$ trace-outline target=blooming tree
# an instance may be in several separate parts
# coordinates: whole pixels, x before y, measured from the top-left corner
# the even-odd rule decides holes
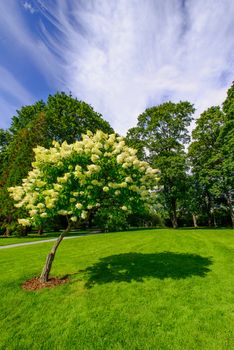
[[[67,227],[57,240],[47,257],[46,262],[40,277],[42,282],[48,281],[49,274],[56,251],[63,238],[69,231],[74,223],[78,224],[83,221],[87,220],[90,214],[108,208],[112,210],[117,209],[127,215],[136,207],[140,207],[146,204],[149,198],[154,195],[157,184],[157,170],[151,168],[147,163],[137,159],[135,150],[126,146],[123,138],[114,134],[108,135],[99,130],[94,135],[91,131],[82,136],[82,140],[71,144],[54,142],[52,147],[48,149],[38,146],[35,150],[35,160],[33,164],[33,169],[23,181],[22,185],[9,188],[9,192],[16,202],[15,206],[25,208],[29,215],[25,218],[18,219],[19,223],[25,226],[37,225],[42,223],[45,219],[60,215],[66,216],[68,223]]]

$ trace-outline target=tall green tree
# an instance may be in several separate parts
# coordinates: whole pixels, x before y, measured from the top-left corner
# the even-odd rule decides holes
[[[127,139],[129,144],[137,149],[140,157],[148,160],[150,164],[160,170],[160,180],[161,190],[159,196],[163,205],[166,210],[174,228],[178,227],[178,203],[186,194],[185,187],[187,166],[186,161],[185,144],[189,142],[190,138],[188,128],[192,120],[192,115],[194,112],[194,107],[187,101],[176,103],[168,102],[148,109],[138,117],[138,122],[136,127],[129,130],[127,134]]]
[[[19,129],[10,142],[5,151],[5,157],[3,164],[1,176],[0,197],[0,212],[2,227],[5,228],[5,234],[9,235],[11,231],[16,231],[17,227],[22,234],[26,232],[19,226],[17,224],[17,218],[21,211],[14,207],[12,199],[9,196],[7,189],[10,186],[17,185],[27,174],[31,167],[31,163],[34,158],[33,149],[39,144],[45,143],[46,126],[44,113],[42,111],[37,117],[30,122],[30,126]]]
[[[30,106],[23,106],[12,119],[12,122],[9,130],[0,132],[0,158],[1,162],[0,181],[0,214],[1,226],[5,228],[7,235],[11,230],[15,230],[15,221],[19,212],[15,209],[7,191],[7,187],[19,184],[31,168],[31,164],[34,158],[34,154],[33,149],[38,145],[49,147],[54,139],[60,142],[66,141],[70,143],[80,139],[82,134],[88,130],[95,131],[98,129],[106,133],[114,132],[109,123],[104,120],[100,114],[94,111],[92,107],[83,101],[79,101],[71,96],[64,93],[58,93],[49,96],[47,102],[39,101]]]
[[[203,198],[205,202],[206,212],[208,220],[208,225],[211,226],[212,224],[216,225],[214,212],[215,208],[215,198],[218,194],[214,192],[214,187],[221,175],[220,172],[220,166],[222,163],[221,158],[216,156],[219,152],[219,145],[218,140],[220,133],[225,121],[225,116],[220,107],[216,106],[217,107],[211,107],[201,114],[201,115],[196,121],[196,126],[192,133],[193,142],[189,145],[189,157],[191,162],[194,178],[199,184],[199,186],[203,193]]]
[[[192,164],[192,171],[203,190],[204,197],[207,204],[207,212],[209,219],[209,225],[214,218],[214,209],[221,200],[225,203],[230,216],[234,228],[233,194],[234,196],[234,82],[227,92],[227,96],[223,104],[222,109],[219,107],[212,107],[200,115],[196,123],[196,127],[192,133],[193,141],[189,148],[189,154]]]

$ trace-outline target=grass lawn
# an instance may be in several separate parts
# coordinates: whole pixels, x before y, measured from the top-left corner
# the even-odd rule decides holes
[[[37,245],[0,250],[0,290],[1,294],[0,311],[0,349],[36,349],[121,350],[162,350],[166,349],[201,350],[222,350],[233,349],[234,339],[234,296],[233,292],[234,282],[233,272],[234,266],[234,230],[179,230],[159,229],[157,230],[135,231],[124,233],[102,234],[83,237],[62,242],[54,262],[52,275],[59,276],[70,275],[71,282],[54,288],[31,292],[22,290],[21,285],[24,281],[39,274],[52,242]]]

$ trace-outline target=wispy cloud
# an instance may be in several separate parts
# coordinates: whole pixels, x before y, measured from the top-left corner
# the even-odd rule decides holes
[[[44,33],[49,47],[58,56],[63,59],[63,74],[67,88],[80,98],[88,101],[107,118],[110,120],[115,129],[123,133],[130,127],[136,124],[136,118],[147,106],[157,104],[165,100],[177,101],[183,99],[190,100],[200,112],[211,105],[220,104],[225,97],[225,92],[233,77],[233,70],[234,2],[230,0],[171,0],[157,1],[153,0],[83,1],[60,1],[54,2],[38,1],[43,7],[42,11],[57,29],[59,34],[57,38],[44,28]]]
[[[137,116],[147,107],[169,100],[175,101],[188,100],[195,104],[198,113],[212,105],[220,104],[224,100],[226,91],[233,78],[234,64],[234,49],[233,45],[234,29],[234,0],[228,0],[110,0],[36,0],[17,2],[10,0],[0,2],[0,29],[1,35],[17,53],[24,52],[54,88],[72,92],[77,97],[88,102],[108,120],[118,132],[123,133],[136,124]],[[33,20],[33,31],[26,18],[33,18],[27,12],[35,9]],[[17,92],[22,91],[22,96],[28,95],[23,86],[21,91],[19,82]],[[8,77],[8,82],[13,84],[13,80]],[[0,93],[5,88],[1,84]]]
[[[1,75],[0,84],[0,90],[10,95],[18,102],[23,100],[26,104],[32,101],[32,97],[31,95],[19,82],[9,71],[4,68],[0,66],[0,77]]]
[[[56,60],[53,54],[43,41],[37,30],[39,24],[35,21],[35,29],[33,32],[28,24],[27,19],[21,11],[22,7],[20,3],[12,0],[0,2],[0,32],[8,43],[8,46],[12,46],[16,56],[18,55],[27,54],[31,61],[37,66],[40,71],[49,81],[53,81],[57,80],[57,70],[60,71],[60,62]]]
[[[59,62],[55,59],[53,54],[43,41],[36,31],[31,31],[27,20],[27,16],[24,16],[24,11],[23,7],[29,9],[28,2],[23,3],[12,0],[0,1],[0,43],[1,47],[0,68],[0,127],[7,127],[10,123],[10,119],[21,106],[35,101],[41,99],[41,96],[33,96],[30,91],[31,85],[24,86],[21,80],[23,75],[28,74],[29,70],[28,63],[32,64],[31,70],[34,74],[36,70],[47,79],[48,83],[52,85],[57,85],[58,89],[60,88],[57,71],[60,71]],[[28,58],[25,64],[19,62],[22,57]],[[4,50],[8,51],[8,56],[5,57]],[[38,25],[35,21],[35,29]],[[31,7],[31,12],[35,8]]]
[[[136,118],[147,106],[154,105],[166,100],[178,101],[182,99],[186,99],[194,103],[199,112],[211,105],[219,104],[224,100],[226,91],[233,77],[234,70],[233,66],[234,50],[233,46],[234,26],[234,2],[230,0],[200,0],[192,1],[169,0],[159,1],[149,0],[111,1],[104,0],[100,1],[57,1],[56,5],[46,1],[39,1],[43,6],[43,12],[60,33],[57,38],[44,28],[44,33],[47,39],[48,47],[52,48],[54,52],[63,59],[64,64],[62,73],[65,78],[65,85],[76,95],[89,102],[109,119],[116,130],[123,133],[130,127],[136,124]]]
[[[0,66],[0,90],[1,94],[0,99],[0,128],[5,128],[10,124],[5,117],[10,115],[13,116],[18,108],[23,105],[32,103],[34,99],[33,97],[20,83],[9,71],[4,68]],[[8,103],[5,102],[8,101]]]

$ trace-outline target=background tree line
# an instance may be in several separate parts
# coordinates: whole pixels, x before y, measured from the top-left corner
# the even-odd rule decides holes
[[[138,122],[136,127],[130,129],[127,134],[128,143],[138,149],[138,156],[145,159],[160,170],[160,182],[161,186],[158,196],[159,203],[158,212],[167,224],[176,228],[179,224],[184,226],[199,225],[215,226],[219,225],[228,226],[234,226],[233,199],[234,191],[234,84],[228,89],[227,96],[221,108],[217,106],[210,107],[197,118],[195,127],[192,133],[192,143],[191,141],[188,128],[192,121],[192,116],[195,110],[189,102],[182,102],[176,103],[168,102],[148,109],[138,117]],[[187,151],[184,147],[189,144]]]
[[[130,215],[127,221],[123,223],[107,213],[94,222],[90,219],[89,225],[108,229],[123,228],[127,226],[146,226],[160,224],[170,225],[175,228],[179,226],[203,225],[212,226],[220,225],[227,226],[234,225],[233,201],[234,187],[234,84],[228,89],[227,96],[221,108],[217,106],[211,107],[202,113],[196,121],[196,126],[192,133],[192,143],[190,138],[189,127],[193,118],[194,108],[192,104],[186,101],[177,103],[167,102],[145,110],[138,118],[137,126],[129,130],[126,137],[126,143],[138,150],[138,157],[149,162],[152,166],[160,170],[160,184],[157,201],[153,204],[150,212],[136,212]],[[58,93],[49,96],[46,102],[39,101],[32,105],[22,107],[12,119],[11,125],[8,130],[0,130],[0,223],[1,233],[7,235],[13,233],[26,234],[25,229],[20,228],[17,222],[21,209],[15,208],[7,190],[8,187],[20,184],[30,170],[34,155],[33,149],[38,145],[49,147],[53,140],[70,143],[80,139],[81,134],[89,130],[93,132],[99,129],[106,133],[113,133],[114,131],[108,122],[88,104],[63,93]],[[54,222],[47,223],[54,228],[58,228],[63,224],[59,216]]]

